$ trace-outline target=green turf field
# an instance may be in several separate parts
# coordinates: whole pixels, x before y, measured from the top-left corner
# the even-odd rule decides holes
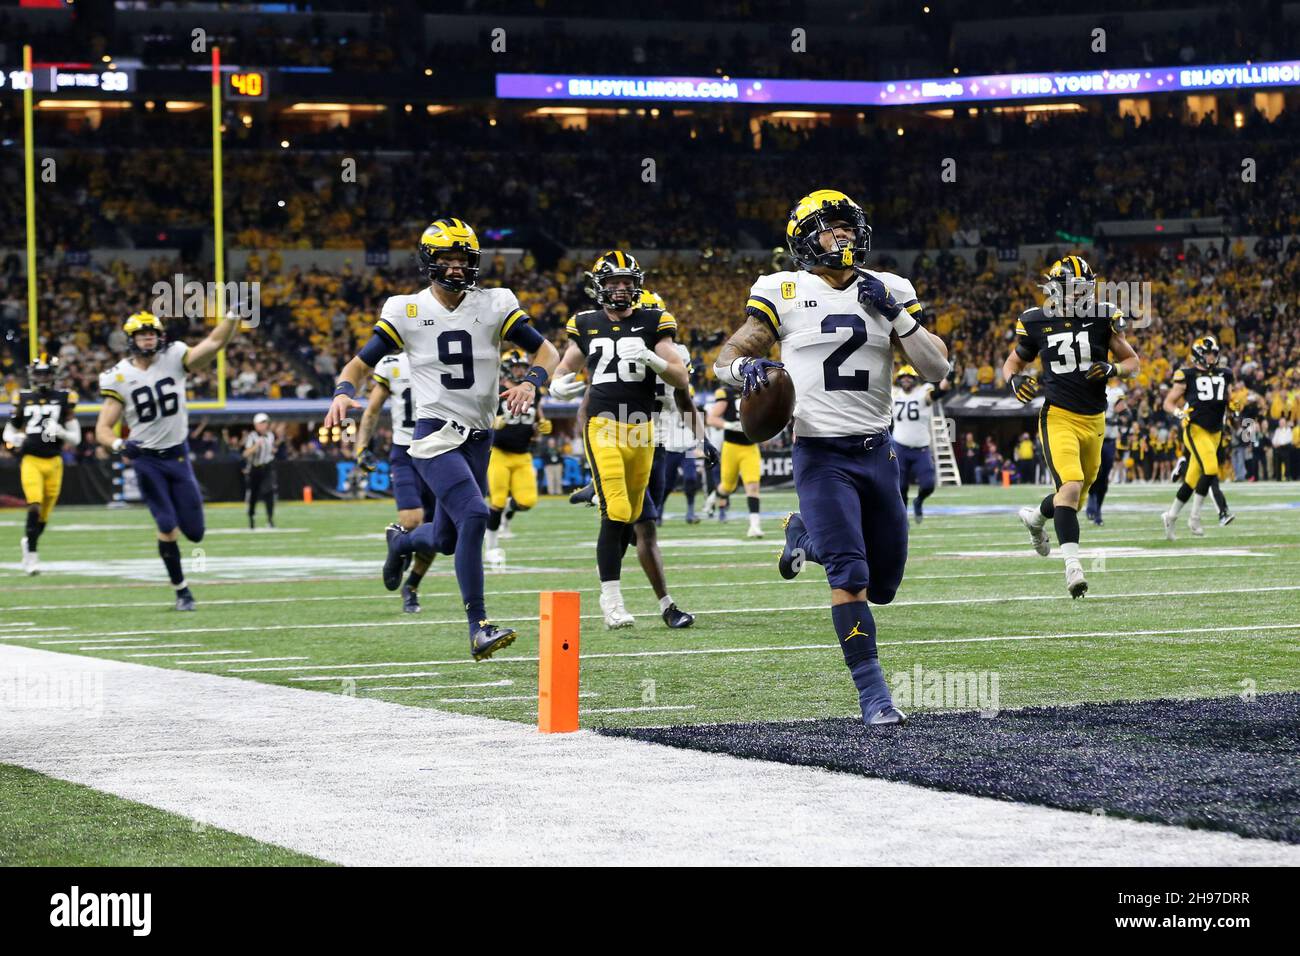
[[[781,515],[795,504],[793,491],[764,496],[766,540],[746,542],[744,519],[685,526],[680,494],[669,499],[669,519],[660,532],[670,589],[680,606],[699,615],[694,629],[670,632],[630,550],[623,587],[637,626],[630,631],[606,632],[599,617],[595,568],[596,511],[551,499],[515,519],[516,538],[504,542],[509,569],[487,575],[489,614],[520,629],[521,639],[490,662],[472,663],[449,558],[440,558],[421,589],[424,613],[409,617],[379,580],[383,527],[393,516],[391,503],[283,503],[277,513],[278,529],[248,532],[239,506],[209,507],[207,539],[181,548],[199,611],[175,614],[145,509],[60,508],[40,544],[44,573],[26,578],[17,566],[22,513],[0,514],[0,535],[8,562],[0,570],[0,640],[50,650],[97,656],[529,722],[536,714],[537,591],[576,588],[583,598],[582,711],[586,727],[855,716],[857,700],[828,621],[826,580],[815,565],[789,584],[775,574]],[[1088,598],[1073,602],[1065,592],[1061,561],[1033,555],[1014,508],[1039,500],[1045,489],[943,488],[930,501],[927,521],[912,531],[907,575],[894,604],[875,609],[885,675],[973,674],[996,678],[999,707],[1163,697],[1201,697],[1300,689],[1300,486],[1227,484],[1224,489],[1239,518],[1226,529],[1208,520],[1206,537],[1164,541],[1158,513],[1172,496],[1172,486],[1113,487],[1104,529],[1083,525],[1083,561],[1091,586]]]
[[[266,866],[323,865],[319,860],[88,788],[13,766],[0,764],[0,866]]]

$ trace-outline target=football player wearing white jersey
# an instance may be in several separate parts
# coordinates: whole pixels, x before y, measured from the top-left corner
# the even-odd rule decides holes
[[[398,513],[398,524],[408,532],[433,519],[436,502],[433,495],[416,474],[409,452],[415,426],[413,397],[409,365],[405,351],[385,356],[374,369],[372,385],[356,438],[356,466],[371,474],[379,464],[369,447],[386,401],[392,397],[392,437],[389,458],[389,479]],[[409,574],[400,589],[404,613],[419,613],[418,587],[434,558],[432,553],[418,552],[413,555]]]
[[[405,350],[409,364],[416,422],[409,451],[415,472],[436,498],[434,519],[408,532],[396,523],[387,529],[388,554],[383,567],[384,586],[396,591],[412,553],[454,554],[455,571],[468,622],[471,656],[482,661],[515,640],[515,630],[490,623],[485,612],[483,546],[489,511],[484,499],[493,422],[500,397],[512,414],[522,413],[534,405],[538,388],[546,384],[560,359],[555,348],[532,328],[514,293],[507,289],[477,287],[481,249],[474,229],[459,219],[446,217],[434,221],[421,236],[417,254],[430,285],[417,294],[391,296],[385,303],[371,339],[343,369],[324,426],[340,425],[357,403],[355,392],[386,354]],[[502,341],[509,341],[533,356],[533,364],[524,380],[498,396],[498,373]]]
[[[206,532],[201,493],[190,462],[188,442],[187,374],[210,365],[236,334],[240,320],[233,316],[221,320],[209,335],[192,348],[179,341],[168,343],[163,321],[148,311],[132,314],[123,325],[131,355],[100,375],[99,388],[104,401],[95,428],[96,442],[130,462],[137,476],[140,491],[156,523],[159,552],[176,593],[175,610],[194,611],[194,600],[183,573],[178,538],[181,532],[192,542],[200,542]],[[114,432],[123,420],[129,436],[123,439]]]
[[[905,508],[908,503],[910,486],[914,481],[919,488],[913,507],[914,519],[918,526],[923,520],[923,502],[936,488],[936,474],[933,457],[931,428],[934,385],[922,382],[913,366],[905,365],[897,370],[892,396],[894,408],[892,438],[899,462],[901,495]],[[946,377],[941,383],[941,388],[947,385]]]
[[[901,724],[906,718],[894,705],[878,659],[875,624],[868,603],[889,604],[901,582],[907,555],[908,521],[899,491],[899,469],[888,431],[892,418],[892,348],[899,345],[922,378],[935,382],[948,374],[947,347],[916,320],[921,308],[911,283],[900,276],[865,269],[871,231],[861,208],[841,191],[820,189],[802,198],[791,212],[786,228],[787,244],[800,269],[763,276],[753,286],[746,307],[746,322],[721,349],[714,370],[719,380],[749,392],[767,386],[768,368],[784,367],[795,385],[793,469],[801,510],[786,519],[786,543],[778,563],[781,575],[793,579],[808,560],[824,565],[829,585],[832,621],[857,691],[864,722],[869,726]],[[781,363],[764,358],[779,342]]]

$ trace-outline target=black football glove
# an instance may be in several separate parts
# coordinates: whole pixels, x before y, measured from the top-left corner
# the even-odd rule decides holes
[[[378,463],[376,457],[370,449],[365,449],[356,455],[356,464],[360,469],[368,474],[373,472],[376,468]]]
[[[1119,375],[1119,369],[1117,365],[1107,362],[1094,362],[1086,372],[1086,379],[1093,381],[1103,381],[1107,380],[1111,377]]]
[[[869,306],[891,321],[899,315],[901,308],[889,290],[881,280],[872,275],[867,274],[862,276],[858,286],[858,300],[865,307]]]
[[[711,468],[717,467],[719,460],[719,453],[717,449],[707,438],[702,441],[702,451],[706,467]]]
[[[750,358],[742,362],[739,371],[743,378],[742,397],[747,396],[752,392],[765,387],[769,384],[767,374],[768,370],[774,368],[784,368],[783,363],[773,361],[763,358]]]
[[[1011,382],[1014,396],[1023,404],[1029,404],[1039,394],[1039,383],[1037,378],[1026,375],[1013,375]]]

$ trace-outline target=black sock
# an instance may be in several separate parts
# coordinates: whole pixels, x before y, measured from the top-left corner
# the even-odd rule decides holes
[[[275,499],[269,497],[266,501],[267,520],[269,524],[273,523]]]
[[[1228,508],[1225,496],[1221,490],[1218,477],[1211,479],[1210,490],[1216,504],[1220,516],[1224,515],[1228,513]]]
[[[179,545],[176,541],[167,541],[159,540],[158,549],[172,584],[178,590],[184,589],[185,581],[182,569]]]
[[[505,514],[505,520],[511,520],[519,510],[512,498],[508,504]]]
[[[747,496],[747,500],[748,510],[750,514],[758,514],[760,511],[760,498],[757,496]]]
[[[1185,503],[1190,500],[1193,493],[1192,487],[1184,481],[1177,490],[1176,497],[1181,502]]]
[[[1197,495],[1204,497],[1209,493],[1212,480],[1210,476],[1203,475],[1198,481],[1195,491]]]
[[[501,525],[503,513],[503,509],[491,508],[489,514],[487,525],[487,530],[498,531]]]
[[[413,591],[417,589],[424,576],[427,571],[427,567],[424,571],[415,570],[414,563],[406,581],[406,586]],[[432,561],[432,555],[426,556]]]
[[[1064,506],[1056,506],[1054,510],[1054,526],[1060,544],[1078,543],[1080,538],[1079,524],[1077,514],[1077,509]]]
[[[1054,495],[1048,495],[1042,501],[1039,507],[1039,511],[1042,516],[1048,519],[1053,518],[1055,512]]]
[[[26,520],[26,533],[28,549],[31,552],[36,552],[37,548],[37,544],[46,523],[40,521],[39,511],[35,510],[28,510]]]
[[[627,534],[631,529],[628,524],[602,517],[597,542],[597,557],[599,577],[602,582],[619,580],[621,576],[621,567],[623,555],[626,549]]]

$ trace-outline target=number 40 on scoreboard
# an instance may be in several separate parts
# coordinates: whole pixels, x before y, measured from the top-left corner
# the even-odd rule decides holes
[[[225,86],[227,100],[266,100],[269,93],[269,79],[266,71],[250,70],[243,70],[227,74],[227,80]]]

